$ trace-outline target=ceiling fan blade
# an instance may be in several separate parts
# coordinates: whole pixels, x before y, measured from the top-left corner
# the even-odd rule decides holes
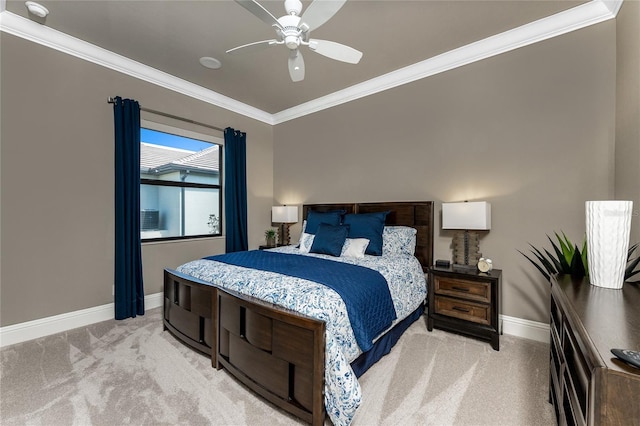
[[[277,40],[274,39],[270,40],[265,40],[251,43],[239,46],[226,51],[226,53],[234,54],[241,50],[242,50],[242,53],[261,50],[268,47],[278,44]]]
[[[291,51],[288,62],[289,73],[291,78],[293,82],[298,82],[303,80],[305,76],[305,66],[302,53],[297,49]]]
[[[312,51],[333,59],[353,64],[357,64],[363,55],[363,53],[355,49],[345,45],[331,41],[314,39],[309,39],[309,47]]]
[[[301,18],[301,23],[307,24],[309,30],[315,30],[325,23],[344,5],[347,0],[315,0],[307,8]]]
[[[282,25],[278,21],[271,13],[260,4],[254,0],[234,0],[239,4],[254,15],[270,26],[274,26],[280,29],[283,29]]]

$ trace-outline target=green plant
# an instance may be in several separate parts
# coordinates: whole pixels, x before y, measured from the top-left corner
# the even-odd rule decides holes
[[[274,239],[276,236],[276,230],[274,229],[267,229],[265,232],[265,238],[268,239]]]
[[[526,258],[542,273],[546,280],[550,280],[550,276],[555,273],[572,275],[578,277],[588,276],[589,272],[588,268],[586,235],[584,239],[581,250],[574,244],[562,232],[562,237],[555,232],[558,243],[557,245],[547,234],[547,237],[552,245],[554,253],[549,252],[547,249],[541,250],[530,244],[531,248],[531,252],[535,255],[535,260],[519,250],[518,251]],[[640,262],[640,255],[634,258],[632,257],[635,250],[639,248],[640,244],[636,243],[629,247],[627,259],[627,266],[625,270],[624,281],[628,281],[634,276],[640,273],[640,269],[636,270]]]
[[[640,269],[635,270],[640,263],[640,253],[636,258],[632,258],[634,251],[639,247],[640,243],[637,243],[632,245],[629,249],[628,254],[628,262],[627,267],[625,271],[625,281],[630,281],[631,278],[637,274],[640,274]]]
[[[550,252],[546,249],[541,250],[530,244],[531,248],[531,252],[535,255],[535,260],[519,250],[518,251],[534,265],[543,275],[549,281],[552,274],[566,274],[578,277],[583,277],[588,275],[587,248],[586,237],[584,238],[581,250],[567,238],[565,234],[560,235],[555,233],[558,245],[547,235],[547,237],[552,245],[554,253]]]

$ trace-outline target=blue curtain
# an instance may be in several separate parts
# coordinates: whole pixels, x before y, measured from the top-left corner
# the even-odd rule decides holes
[[[114,105],[115,151],[115,319],[123,319],[144,314],[144,299],[140,228],[140,108],[137,101],[116,97]]]
[[[226,253],[248,250],[247,222],[247,196],[246,173],[246,134],[228,127],[224,132],[224,176]]]

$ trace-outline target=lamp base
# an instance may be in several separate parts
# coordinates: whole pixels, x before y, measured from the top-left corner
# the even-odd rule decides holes
[[[477,265],[471,265],[457,264],[453,264],[452,267],[453,271],[465,272],[466,273],[475,272],[477,269]]]
[[[278,234],[279,239],[278,244],[282,246],[290,245],[290,234],[289,230],[290,224],[288,223],[283,223],[280,225],[279,232],[279,236]]]
[[[453,238],[453,263],[457,265],[468,265],[475,268],[482,255],[479,251],[479,236],[477,232],[469,231],[457,231]]]

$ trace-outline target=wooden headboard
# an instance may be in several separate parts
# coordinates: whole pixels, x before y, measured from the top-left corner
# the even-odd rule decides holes
[[[416,242],[416,250],[415,255],[421,263],[422,267],[425,272],[433,263],[434,221],[433,217],[434,213],[433,201],[419,201],[417,202],[393,202],[359,203],[307,204],[303,205],[303,218],[306,219],[309,210],[319,211],[344,210],[348,213],[370,213],[386,211],[390,211],[386,218],[385,224],[389,225],[408,226],[417,229]]]

